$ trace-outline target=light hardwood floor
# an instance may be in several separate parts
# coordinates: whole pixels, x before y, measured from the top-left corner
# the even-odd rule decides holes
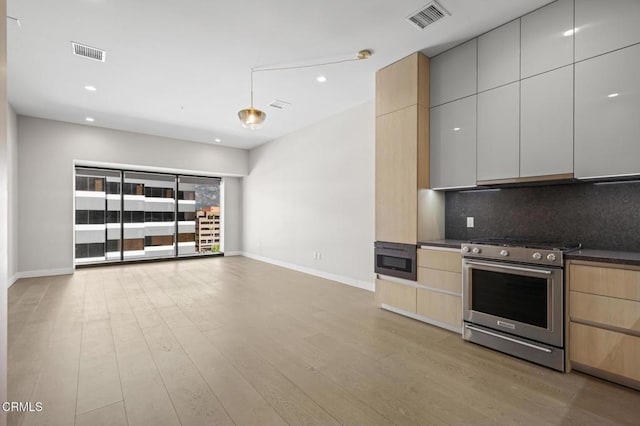
[[[9,291],[9,346],[8,389],[10,401],[43,401],[42,413],[9,414],[9,425],[261,425],[342,424],[349,425],[536,424],[640,424],[640,393],[577,373],[562,374],[462,341],[459,335],[378,309],[370,292],[240,257],[229,257],[81,269],[71,276],[19,280]]]

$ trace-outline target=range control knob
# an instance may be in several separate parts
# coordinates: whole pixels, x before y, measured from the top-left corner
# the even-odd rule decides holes
[[[542,257],[541,253],[537,252],[535,252],[534,254],[533,252],[532,258],[536,260],[540,260]]]
[[[470,250],[468,246],[463,246],[461,250],[464,253],[468,253]]]
[[[475,254],[479,254],[481,252],[480,248],[476,247],[475,246],[472,250],[473,253]]]
[[[508,256],[509,254],[509,252],[508,251],[503,249],[504,250],[501,250],[499,254],[504,257]]]
[[[556,255],[552,253],[551,253],[547,255],[547,260],[550,261],[555,261],[556,259]]]

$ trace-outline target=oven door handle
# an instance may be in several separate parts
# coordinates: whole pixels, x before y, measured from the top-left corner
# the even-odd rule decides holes
[[[542,270],[520,267],[512,266],[500,264],[488,263],[473,261],[466,260],[465,263],[468,264],[473,265],[490,267],[500,269],[511,270],[523,272],[536,273],[546,275],[551,275],[553,271],[546,270]]]
[[[471,330],[485,334],[515,343],[525,346],[548,353],[552,353],[552,350],[542,347],[525,342],[512,338],[507,337],[496,333],[491,332],[481,329],[468,325],[464,326]]]

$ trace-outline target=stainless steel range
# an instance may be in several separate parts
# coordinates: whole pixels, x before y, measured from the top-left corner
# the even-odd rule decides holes
[[[564,257],[566,253],[581,248],[580,244],[547,243],[507,239],[485,239],[462,244],[463,264],[463,301],[464,339],[561,371],[565,371],[564,340]]]

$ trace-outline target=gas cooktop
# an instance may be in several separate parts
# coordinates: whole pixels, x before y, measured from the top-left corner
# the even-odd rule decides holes
[[[489,245],[493,246],[514,247],[559,251],[571,251],[579,249],[582,247],[581,243],[544,241],[529,239],[502,237],[493,237],[491,238],[474,239],[469,242],[470,244]]]

